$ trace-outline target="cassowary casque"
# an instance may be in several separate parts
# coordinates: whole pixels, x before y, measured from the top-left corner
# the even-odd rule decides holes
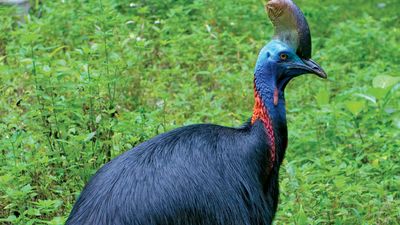
[[[275,29],[274,39],[260,50],[254,73],[254,89],[255,103],[251,119],[240,128],[232,128],[209,124],[201,124],[182,127],[157,136],[122,154],[103,166],[91,179],[85,187],[75,205],[66,224],[125,225],[211,225],[224,225],[237,224],[252,225],[271,224],[277,209],[279,192],[278,179],[280,166],[284,157],[287,144],[287,132],[284,91],[288,82],[295,77],[304,74],[311,73],[326,78],[326,74],[320,66],[311,59],[311,37],[307,22],[299,8],[291,0],[271,0],[266,5],[266,9]]]

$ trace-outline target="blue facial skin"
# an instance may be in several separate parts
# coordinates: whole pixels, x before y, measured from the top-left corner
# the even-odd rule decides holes
[[[285,121],[285,107],[284,90],[288,82],[295,77],[304,74],[311,73],[326,79],[326,74],[320,66],[311,59],[303,59],[298,56],[293,48],[285,43],[278,40],[273,40],[263,47],[259,54],[254,73],[255,79],[255,86],[256,90],[263,101],[273,121]],[[275,91],[278,95],[278,102],[274,101]]]
[[[303,74],[312,72],[298,55],[294,51],[292,48],[283,42],[277,40],[273,40],[263,47],[259,54],[255,69],[255,73],[256,79],[265,79],[269,81],[275,87],[269,87],[274,89],[276,87],[281,92],[283,92],[286,85],[291,79],[295,77]],[[280,58],[283,53],[287,58],[284,60]]]

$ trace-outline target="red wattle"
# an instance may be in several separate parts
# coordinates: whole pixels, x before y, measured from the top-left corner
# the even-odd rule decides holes
[[[257,90],[255,88],[255,102],[253,111],[253,115],[251,121],[252,125],[258,118],[262,121],[267,133],[268,138],[270,142],[271,159],[270,160],[271,162],[270,169],[272,169],[276,156],[276,149],[274,132],[272,122],[269,115],[267,110],[260,96],[259,95]]]
[[[278,94],[278,90],[276,87],[274,91],[274,97],[273,95],[274,99],[273,97],[274,101],[274,105],[277,106],[278,104],[278,98],[279,98]]]

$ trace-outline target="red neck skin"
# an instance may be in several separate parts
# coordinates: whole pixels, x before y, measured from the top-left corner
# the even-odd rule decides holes
[[[261,120],[265,128],[268,139],[270,143],[270,154],[271,156],[270,161],[270,169],[272,169],[275,162],[276,156],[276,149],[274,131],[272,123],[272,121],[269,116],[268,111],[263,102],[256,88],[254,88],[255,102],[253,111],[253,115],[251,119],[251,124],[255,124],[256,120]]]

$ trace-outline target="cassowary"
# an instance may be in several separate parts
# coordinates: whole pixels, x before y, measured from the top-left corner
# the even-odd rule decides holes
[[[157,136],[122,154],[103,166],[91,179],[82,192],[73,209],[66,223],[70,225],[81,224],[108,225],[222,225],[236,224],[251,225],[271,224],[277,209],[279,191],[278,182],[279,168],[283,160],[287,143],[287,132],[284,91],[287,84],[293,77],[310,73],[326,79],[326,74],[322,68],[311,59],[311,37],[307,22],[299,8],[290,0],[271,0],[266,5],[266,9],[275,29],[275,37],[260,52],[255,66],[254,79],[255,102],[253,114],[250,120],[240,128],[232,128],[209,124],[192,125],[179,128]]]

